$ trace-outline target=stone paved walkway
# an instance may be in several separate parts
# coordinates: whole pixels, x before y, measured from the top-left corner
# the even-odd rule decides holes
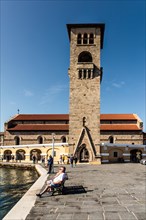
[[[55,194],[50,197],[46,194],[41,198],[37,198],[35,205],[31,210],[29,214],[26,219],[29,220],[146,220],[146,166],[139,164],[124,163],[126,164],[108,164],[98,165],[80,164],[73,168],[68,165],[66,165],[68,175],[69,179],[66,183],[67,190],[65,195],[59,195]],[[57,171],[58,167],[55,167],[55,171]]]

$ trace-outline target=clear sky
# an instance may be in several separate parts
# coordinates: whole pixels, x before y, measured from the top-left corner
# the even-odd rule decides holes
[[[88,0],[48,1],[39,0],[11,1],[1,0],[1,75],[1,84],[0,131],[3,131],[3,124],[13,116],[20,110],[20,114],[32,114],[69,113],[69,80],[68,73],[70,53],[70,47],[66,24],[77,23],[105,23],[104,43],[101,56],[101,65],[103,68],[103,77],[101,85],[101,113],[133,113],[138,114],[145,124],[145,115],[146,111],[145,106],[145,95],[146,91],[145,86],[145,65],[146,11],[145,1],[139,0],[108,1]]]

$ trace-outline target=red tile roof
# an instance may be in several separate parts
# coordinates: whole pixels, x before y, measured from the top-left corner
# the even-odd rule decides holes
[[[17,115],[12,119],[9,121],[25,121],[23,120],[28,121],[29,119],[29,121],[33,120],[37,121],[42,120],[69,120],[69,114],[21,114]],[[137,119],[134,114],[101,114],[100,117],[101,120],[137,120]]]
[[[69,114],[18,114],[20,115],[16,115],[16,117],[11,120],[14,121],[26,121],[30,120],[29,121],[33,120],[33,121],[48,120],[69,120]]]
[[[137,119],[134,114],[101,114],[100,116],[100,120],[137,120]]]
[[[67,124],[39,124],[41,125],[35,124],[17,124],[16,126],[12,128],[8,128],[7,130],[10,131],[54,131],[69,131],[69,125]],[[136,125],[122,124],[114,125],[116,124],[109,125],[103,124],[105,125],[100,125],[100,130],[103,131],[109,131],[113,130],[120,131],[134,130],[142,130]]]
[[[103,131],[101,130],[106,131],[116,131],[114,130],[121,131],[127,131],[127,130],[131,131],[134,130],[132,131],[143,130],[141,129],[136,125],[126,124],[127,125],[123,124],[117,124],[119,125],[115,124],[110,125],[112,124],[109,125],[105,124],[103,125],[104,124],[100,125],[100,130]]]
[[[69,125],[67,124],[56,124],[58,125],[54,124],[56,125],[52,124],[46,124],[48,125],[43,124],[37,125],[39,124],[26,124],[28,125],[24,124],[26,125],[22,124],[17,124],[16,126],[12,128],[9,128],[6,130],[11,131],[51,131],[55,130],[58,131],[56,130],[61,131],[68,131],[69,129]]]

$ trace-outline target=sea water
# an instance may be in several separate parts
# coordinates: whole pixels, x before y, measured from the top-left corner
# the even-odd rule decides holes
[[[27,191],[37,179],[38,177],[38,173],[34,170],[27,170],[21,169],[5,168],[1,167],[3,168],[0,168],[0,219],[2,219]]]

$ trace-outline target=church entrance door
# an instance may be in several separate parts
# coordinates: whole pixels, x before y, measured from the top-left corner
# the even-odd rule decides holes
[[[80,152],[79,159],[82,164],[84,162],[85,163],[89,162],[89,153],[86,147],[86,145],[84,145]]]

